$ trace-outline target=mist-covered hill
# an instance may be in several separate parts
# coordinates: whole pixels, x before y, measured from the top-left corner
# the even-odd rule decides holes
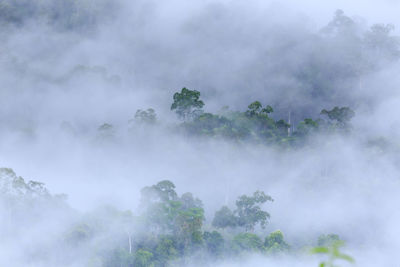
[[[150,1],[0,0],[0,266],[316,266],[331,256],[339,266],[350,266],[353,257],[355,266],[394,266],[400,243],[396,207],[399,202],[399,148],[400,121],[398,115],[400,42],[396,12],[400,5],[390,1],[353,2],[279,1]],[[309,254],[311,247],[322,255]]]

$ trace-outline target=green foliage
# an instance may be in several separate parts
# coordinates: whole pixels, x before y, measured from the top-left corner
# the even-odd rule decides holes
[[[237,252],[243,252],[241,251],[248,252],[261,252],[263,249],[263,243],[260,237],[259,238],[256,234],[250,233],[240,233],[233,238],[232,245],[232,249]]]
[[[177,258],[179,255],[177,248],[176,242],[174,240],[173,236],[160,236],[159,241],[155,250],[155,257],[160,265],[165,266],[168,262],[173,260]]]
[[[288,136],[288,130],[290,125],[283,120],[276,121],[268,115],[273,112],[273,108],[268,105],[263,108],[262,104],[259,101],[255,101],[248,106],[248,110],[244,112],[228,112],[226,109],[223,116],[210,113],[204,113],[196,117],[193,121],[183,124],[183,128],[190,134],[195,135],[227,138],[233,140],[246,140],[261,143],[278,143],[284,141]]]
[[[246,231],[253,231],[255,226],[258,224],[264,229],[270,216],[269,213],[261,209],[260,205],[268,201],[273,201],[272,198],[261,191],[255,191],[252,196],[248,196],[244,195],[240,196],[236,202],[236,208],[233,213],[228,207],[224,206],[219,210],[215,213],[212,225],[218,228],[235,227],[237,226],[244,227]]]
[[[222,228],[233,227],[237,226],[237,219],[234,214],[227,206],[223,206],[222,208],[215,213],[214,218],[212,222],[212,225],[217,228]]]
[[[153,256],[154,255],[150,252],[142,249],[140,249],[136,251],[134,258],[134,266],[141,267],[153,267],[154,265],[153,260],[152,262]]]
[[[209,232],[205,231],[203,234],[203,238],[208,252],[212,255],[216,257],[221,255],[223,251],[225,242],[222,236],[219,232],[215,231]]]
[[[297,136],[298,136],[302,137],[307,136],[318,131],[319,127],[319,125],[318,121],[315,121],[310,118],[306,118],[298,124],[295,134]]]
[[[179,197],[175,191],[175,186],[171,181],[165,180],[150,187],[146,187],[142,189],[142,205],[146,207],[144,216],[146,217],[147,226],[152,228],[161,234],[172,234],[176,237],[175,241],[177,250],[182,254],[202,244],[202,234],[201,230],[204,219],[204,212],[201,201],[193,197],[192,193],[186,193]]]
[[[337,267],[336,262],[336,261],[341,260],[345,261],[349,263],[355,263],[354,259],[350,256],[341,252],[340,253],[340,248],[344,246],[344,242],[340,240],[335,240],[328,245],[330,246],[321,246],[312,248],[310,252],[313,254],[324,254],[327,256],[327,260],[323,261],[318,265],[321,267]]]
[[[283,233],[279,230],[270,233],[270,235],[265,238],[264,245],[268,253],[275,254],[288,251],[290,247],[284,240]]]
[[[339,108],[340,107],[334,107],[333,109],[329,111],[324,109],[321,112],[322,115],[327,115],[330,120],[336,121],[339,123],[343,124],[349,122],[354,116],[355,115],[354,111],[347,107],[343,107]]]
[[[272,198],[261,191],[255,191],[252,196],[248,196],[244,195],[240,196],[236,202],[237,209],[234,211],[237,216],[237,225],[244,227],[246,231],[250,231],[254,230],[255,225],[259,224],[264,229],[270,216],[269,213],[261,209],[260,204],[263,204],[268,201],[273,201]]]
[[[200,100],[200,92],[194,90],[190,90],[186,88],[182,88],[181,92],[176,92],[173,96],[174,101],[171,106],[171,110],[175,110],[178,116],[185,121],[189,119],[192,119],[196,117],[201,114],[202,110],[201,110],[204,105],[204,102]]]

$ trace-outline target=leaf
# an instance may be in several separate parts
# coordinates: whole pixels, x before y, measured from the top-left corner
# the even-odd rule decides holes
[[[314,248],[313,248],[309,251],[313,254],[322,253],[329,253],[329,249],[326,247],[316,247]]]

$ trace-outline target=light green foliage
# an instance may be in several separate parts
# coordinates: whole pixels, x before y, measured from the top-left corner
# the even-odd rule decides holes
[[[202,107],[204,106],[204,102],[200,98],[200,92],[194,90],[190,90],[186,88],[182,88],[181,92],[176,92],[173,96],[173,102],[171,106],[171,110],[175,110],[178,116],[185,121],[196,117],[202,113]]]
[[[260,205],[268,201],[273,201],[272,198],[261,191],[255,191],[252,196],[248,196],[244,195],[240,196],[236,202],[237,209],[234,211],[237,216],[237,225],[245,228],[246,231],[250,231],[254,230],[254,228],[258,223],[264,229],[270,216],[269,213],[261,209]]]
[[[290,247],[284,240],[284,238],[283,233],[279,230],[278,230],[271,233],[270,234],[270,235],[265,238],[264,245],[268,253],[275,254],[288,251]]]
[[[340,248],[344,246],[344,242],[340,240],[335,240],[328,246],[321,246],[312,248],[311,251],[312,254],[325,254],[327,257],[327,259],[319,264],[319,267],[339,267],[336,264],[337,261],[340,260],[350,263],[355,263],[354,259],[350,256],[341,252],[340,253]]]
[[[154,265],[153,261],[152,263],[153,255],[151,252],[141,249],[137,250],[134,257],[134,266],[141,267],[153,267]]]

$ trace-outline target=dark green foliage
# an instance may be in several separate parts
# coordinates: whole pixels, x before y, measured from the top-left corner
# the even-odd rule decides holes
[[[204,105],[204,102],[200,100],[200,92],[194,90],[190,90],[186,88],[182,88],[181,92],[176,92],[173,96],[174,101],[171,106],[171,110],[175,110],[178,116],[185,121],[191,119],[192,119],[201,114],[202,110],[201,110]]]
[[[270,235],[265,238],[264,245],[268,253],[274,254],[288,251],[290,247],[289,246],[284,240],[283,233],[279,230],[272,232]]]
[[[347,107],[334,107],[333,109],[329,111],[324,109],[321,111],[321,115],[325,115],[328,117],[329,121],[324,125],[326,129],[332,131],[339,130],[343,130],[348,131],[351,127],[349,121],[355,116],[355,112],[349,108]]]
[[[354,116],[355,115],[354,111],[347,107],[343,107],[339,108],[340,107],[334,107],[333,109],[329,111],[324,109],[321,112],[322,115],[327,115],[330,120],[336,121],[340,123],[346,123],[350,121]]]
[[[287,138],[290,125],[283,120],[276,121],[268,115],[274,111],[269,105],[264,108],[259,101],[255,101],[248,106],[248,110],[244,112],[224,112],[224,116],[209,113],[205,113],[197,117],[192,121],[183,125],[185,130],[189,133],[195,135],[212,136],[221,137],[233,140],[246,140],[261,143],[278,143],[286,138]]]

